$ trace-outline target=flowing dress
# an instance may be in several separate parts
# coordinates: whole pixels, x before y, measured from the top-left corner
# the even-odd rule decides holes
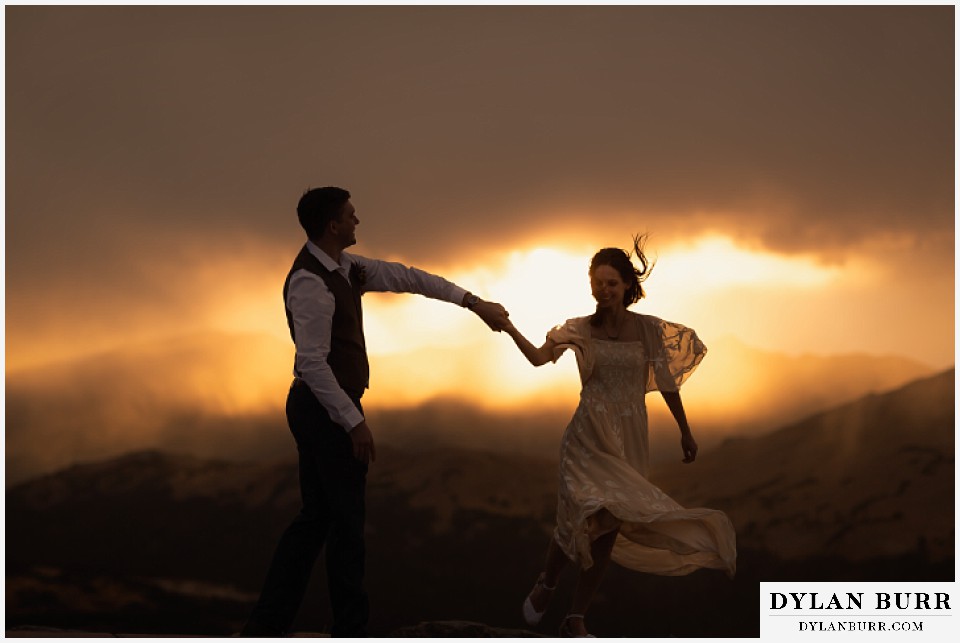
[[[567,556],[585,569],[593,565],[589,544],[599,536],[620,527],[611,557],[614,562],[634,570],[661,575],[684,575],[700,568],[721,569],[732,577],[736,566],[735,531],[724,512],[703,508],[684,508],[647,480],[649,455],[645,394],[650,391],[677,391],[701,361],[707,350],[692,329],[651,316],[628,313],[638,328],[640,341],[627,342],[592,339],[588,317],[574,318],[551,330],[547,336],[555,342],[554,362],[569,348],[575,352],[582,384],[580,402],[561,441],[557,519],[554,539]]]

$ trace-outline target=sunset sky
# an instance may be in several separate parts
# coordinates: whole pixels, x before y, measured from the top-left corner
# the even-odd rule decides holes
[[[727,338],[788,355],[857,353],[904,356],[940,370],[954,364],[954,7],[945,6],[657,7],[6,7],[6,369],[9,374],[105,351],[146,345],[201,332],[260,333],[288,343],[280,292],[285,273],[303,240],[294,209],[306,188],[335,184],[351,190],[359,219],[357,254],[405,262],[436,273],[508,308],[517,326],[535,341],[564,319],[593,311],[585,269],[593,252],[603,246],[628,246],[632,233],[648,232],[656,266],[638,310],[695,327],[708,346]],[[373,363],[373,404],[414,404],[436,395],[460,394],[480,404],[514,403],[577,389],[572,361],[534,372],[504,336],[491,334],[475,317],[457,307],[407,296],[377,295],[366,298],[367,337]],[[285,350],[249,363],[249,378],[288,378],[291,355]]]

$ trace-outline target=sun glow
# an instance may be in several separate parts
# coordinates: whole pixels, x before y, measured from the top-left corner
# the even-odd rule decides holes
[[[572,357],[539,369],[531,368],[507,336],[490,333],[478,320],[449,305],[420,298],[389,295],[367,295],[365,321],[376,386],[370,390],[371,399],[384,404],[416,404],[435,396],[461,396],[485,407],[517,406],[535,398],[543,400],[575,399],[579,384]],[[657,264],[646,288],[658,305],[639,304],[636,310],[694,325],[703,338],[713,336],[710,320],[714,318],[700,304],[704,291],[716,295],[726,290],[747,288],[808,289],[822,286],[835,278],[838,270],[822,267],[810,260],[745,249],[725,237],[707,237],[691,243],[657,248]],[[488,299],[501,302],[510,313],[511,320],[532,342],[539,345],[550,328],[570,318],[592,313],[594,306],[586,272],[595,246],[574,249],[544,246],[492,255],[483,265],[460,269],[428,268]]]
[[[729,237],[711,236],[698,239],[692,243],[669,247],[658,253],[664,259],[658,260],[655,270],[656,278],[652,279],[648,288],[669,291],[714,290],[742,286],[773,286],[792,288],[809,288],[823,286],[838,275],[839,269],[819,265],[809,257],[793,257],[765,251],[749,250],[738,246]]]
[[[478,318],[451,304],[408,295],[370,293],[364,297],[366,338],[371,364],[371,386],[364,403],[380,407],[411,407],[437,397],[459,398],[490,409],[575,403],[580,381],[572,355],[538,369],[528,364],[507,335],[490,332]],[[649,296],[631,309],[695,327],[708,346],[730,334],[753,346],[760,332],[776,334],[798,319],[777,320],[789,299],[834,285],[841,269],[822,267],[811,260],[746,249],[726,237],[712,236],[685,243],[649,244],[657,265],[645,286]],[[585,237],[576,241],[541,242],[524,249],[493,251],[465,265],[422,265],[424,269],[443,276],[489,300],[501,302],[510,313],[512,322],[536,345],[542,343],[548,330],[570,318],[590,314],[594,308],[587,272],[591,255],[604,244]],[[231,362],[229,378],[221,377],[218,387],[189,386],[195,395],[214,388],[218,398],[206,400],[220,412],[240,412],[283,403],[283,393],[289,382],[293,353],[277,291],[284,266],[274,266],[269,270],[249,268],[249,276],[233,288],[203,289],[218,294],[190,324],[237,337],[262,337],[265,345],[258,347],[238,338],[232,348],[245,358]],[[710,386],[712,363],[724,363],[722,377],[745,382],[751,379],[717,355],[700,366],[705,375],[691,379],[691,394],[712,404],[730,406],[730,399],[709,400],[713,391],[727,390]],[[190,383],[188,373],[182,373],[181,383]]]
[[[555,401],[576,394],[576,370],[571,367],[533,369],[506,335],[491,333],[479,320],[448,304],[417,297],[372,294],[365,296],[365,321],[368,346],[377,387],[370,390],[371,399],[386,404],[414,405],[436,396],[462,397],[484,407],[514,406],[534,396]],[[510,313],[511,321],[535,343],[541,343],[548,329],[592,307],[589,293],[573,285],[587,282],[582,255],[558,249],[536,248],[526,251],[510,251],[484,265],[452,270],[430,268],[487,299],[502,303]]]

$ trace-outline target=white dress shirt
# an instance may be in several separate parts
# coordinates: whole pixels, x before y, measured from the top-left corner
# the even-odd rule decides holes
[[[335,308],[335,298],[323,279],[307,270],[301,269],[291,274],[286,303],[292,314],[296,349],[296,369],[334,421],[349,431],[365,419],[338,383],[327,361],[331,343],[332,321]],[[364,275],[362,292],[401,292],[418,294],[434,299],[460,304],[467,291],[441,277],[399,263],[376,260],[343,252],[339,264],[313,243],[308,241],[306,247],[327,269],[335,271],[351,284],[351,267],[357,265]]]

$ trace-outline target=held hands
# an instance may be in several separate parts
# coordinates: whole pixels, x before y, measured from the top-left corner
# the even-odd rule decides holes
[[[682,432],[681,445],[684,456],[683,463],[691,463],[695,461],[698,450],[698,446],[691,433],[689,430]]]
[[[353,456],[366,464],[375,460],[375,448],[372,434],[365,420],[352,429],[349,433],[353,448]]]
[[[509,314],[503,306],[494,302],[481,301],[472,307],[472,311],[478,315],[492,330],[499,332],[508,328],[511,324],[508,319]]]

